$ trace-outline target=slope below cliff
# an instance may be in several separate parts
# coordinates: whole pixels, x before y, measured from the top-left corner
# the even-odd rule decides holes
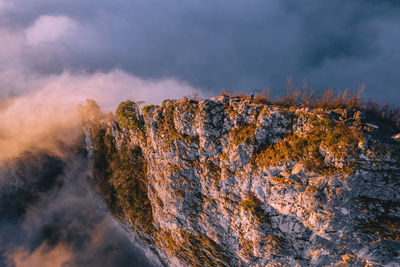
[[[355,266],[400,264],[400,144],[391,137],[397,133],[394,128],[371,117],[359,110],[337,109],[287,108],[257,103],[248,99],[220,97],[206,100],[165,100],[161,106],[145,106],[141,113],[134,102],[123,102],[119,107],[114,121],[101,123],[91,129],[89,147],[94,153],[94,176],[110,208],[116,216],[128,223],[159,255],[168,265],[219,266],[273,266],[281,264],[287,266],[351,265]]]

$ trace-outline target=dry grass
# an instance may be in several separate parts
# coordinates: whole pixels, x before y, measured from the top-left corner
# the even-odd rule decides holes
[[[247,93],[239,92],[232,92],[228,90],[221,92],[221,96],[235,98],[246,99],[250,99],[250,97]]]
[[[346,88],[343,92],[336,93],[334,90],[330,89],[325,90],[325,92],[321,94],[316,93],[313,89],[309,89],[287,88],[285,96],[274,98],[271,97],[269,89],[259,94],[255,94],[254,101],[265,104],[270,104],[274,105],[287,107],[296,106],[302,107],[325,108],[345,108],[349,109],[353,108],[357,108],[361,109],[364,108],[364,101],[361,96],[362,92],[361,89],[352,91]]]
[[[256,94],[255,93],[254,100],[255,101],[264,104],[270,104],[274,101],[273,100],[270,95],[270,88],[268,88],[263,91],[263,92]]]
[[[352,172],[350,166],[340,169],[324,162],[324,157],[321,153],[321,146],[332,153],[335,158],[343,161],[349,158],[357,158],[357,147],[359,142],[363,141],[363,135],[354,128],[347,127],[344,123],[334,121],[328,118],[313,121],[313,126],[309,132],[301,136],[292,133],[286,136],[283,140],[260,151],[252,157],[252,163],[255,165],[268,167],[275,166],[293,161],[301,162],[308,170],[318,173],[325,174],[335,173],[340,170],[344,172]]]
[[[283,248],[281,239],[278,236],[270,235],[266,237],[266,240],[269,245],[270,248],[277,249],[281,249]]]
[[[398,108],[392,105],[387,104],[383,105],[381,105],[374,101],[370,100],[364,106],[364,111],[371,116],[375,117],[380,120],[382,120],[387,123],[391,124],[398,129],[400,129],[400,108]]]
[[[170,256],[175,256],[190,266],[229,266],[231,261],[235,259],[228,257],[226,252],[221,247],[208,237],[199,233],[195,233],[195,234],[180,230],[177,230],[172,233],[162,229],[158,233],[158,241],[167,251]]]
[[[248,125],[243,125],[238,127],[231,130],[230,134],[233,138],[232,139],[232,144],[237,145],[246,143],[249,144],[254,143],[254,137],[256,130],[256,126],[255,124],[252,124]]]
[[[296,88],[289,82],[286,89],[286,95],[284,96],[273,98],[270,93],[269,89],[264,90],[263,92],[255,95],[253,100],[258,103],[286,107],[305,107],[331,109],[357,109],[365,111],[369,115],[384,121],[399,130],[400,130],[400,108],[388,104],[382,105],[374,101],[365,101],[361,96],[365,88],[361,86],[353,90],[347,89],[341,92],[337,92],[331,89],[327,89],[322,93],[316,93],[312,88],[308,89],[306,87]],[[238,93],[223,92],[222,95],[232,97],[238,97],[244,99],[249,99],[248,94]]]

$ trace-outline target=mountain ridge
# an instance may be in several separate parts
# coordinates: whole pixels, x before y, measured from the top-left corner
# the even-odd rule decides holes
[[[98,123],[88,131],[91,141],[88,149],[94,152],[94,177],[110,209],[122,220],[126,222],[147,242],[166,264],[176,266],[266,266],[284,265],[295,266],[347,265],[362,266],[395,265],[400,263],[400,227],[399,223],[400,213],[400,144],[393,138],[397,133],[395,128],[383,121],[373,120],[362,110],[355,108],[319,108],[271,105],[260,103],[249,98],[222,96],[216,98],[201,100],[187,98],[180,100],[165,100],[161,106],[145,106],[140,113],[139,103],[128,101],[121,103],[116,112],[116,118]]]

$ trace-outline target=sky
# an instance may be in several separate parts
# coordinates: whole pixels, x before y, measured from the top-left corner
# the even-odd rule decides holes
[[[189,1],[179,0],[116,0],[112,1],[100,0],[0,0],[0,97],[5,98],[51,87],[65,94],[78,92],[88,97],[106,94],[105,99],[98,101],[104,106],[113,106],[124,99],[143,100],[149,103],[156,103],[165,98],[176,98],[198,92],[203,96],[214,96],[225,90],[248,92],[255,89],[272,88],[273,93],[282,94],[288,76],[297,84],[307,81],[308,85],[317,90],[332,88],[339,90],[356,88],[360,82],[366,86],[365,97],[394,104],[399,103],[400,65],[400,2],[392,0],[357,0],[335,1],[305,0],[298,1],[280,0]],[[90,88],[83,89],[80,85],[85,82]],[[93,80],[102,80],[103,87]]]

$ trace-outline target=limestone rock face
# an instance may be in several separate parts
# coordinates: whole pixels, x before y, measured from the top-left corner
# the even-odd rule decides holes
[[[147,106],[136,120],[142,120],[141,128],[122,128],[117,121],[107,127],[119,151],[122,146],[139,146],[147,163],[146,176],[147,195],[151,205],[153,228],[146,240],[167,264],[174,266],[282,266],[363,266],[367,264],[375,266],[400,266],[400,144],[391,137],[397,132],[389,126],[373,120],[358,110],[331,110],[304,108],[287,108],[260,104],[248,99],[220,97],[200,101],[187,99],[164,101],[162,106]],[[371,123],[380,127],[370,127]]]

